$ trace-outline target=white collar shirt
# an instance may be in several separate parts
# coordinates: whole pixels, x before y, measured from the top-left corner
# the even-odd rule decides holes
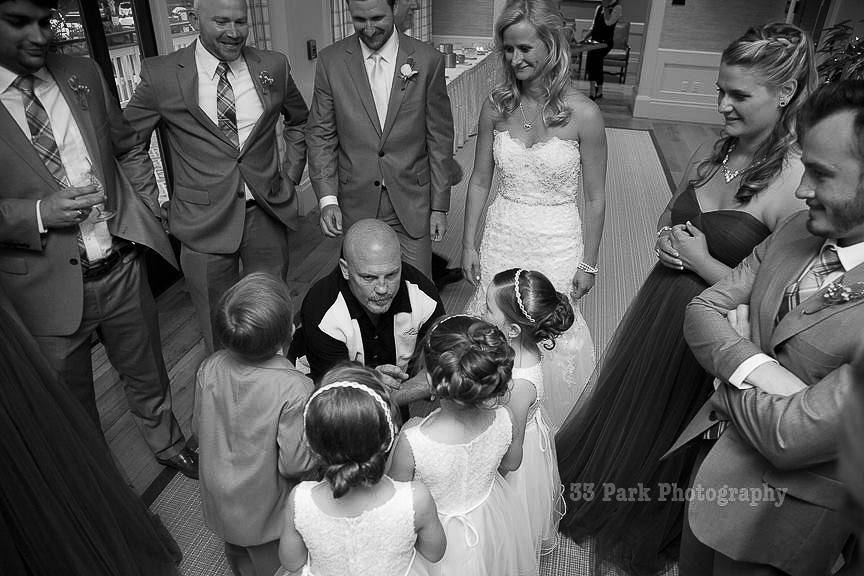
[[[241,150],[264,111],[263,106],[244,58],[242,57],[228,63],[229,70],[227,75],[234,95],[239,145]],[[216,71],[220,61],[203,46],[199,39],[196,43],[195,54],[198,82],[198,104],[200,108],[214,124],[218,126],[217,93],[219,77]],[[244,192],[247,200],[254,199],[247,184]]]
[[[34,93],[46,111],[69,184],[73,186],[82,186],[90,183],[89,177],[92,164],[81,131],[74,118],[71,109],[53,76],[44,67],[35,73]],[[105,258],[112,250],[112,239],[105,221],[96,222],[97,211],[93,210],[89,218],[79,224],[88,259],[92,263]],[[31,137],[23,99],[24,93],[11,85],[19,75],[0,65],[0,99],[29,142]],[[36,220],[40,233],[48,233],[42,223],[40,211],[41,199],[36,204]]]
[[[378,51],[372,51],[361,39],[360,44],[367,76],[371,86],[372,80],[371,76],[374,65],[373,55],[380,55],[382,64],[384,68],[385,79],[388,90],[388,105],[389,103],[389,90],[392,89],[393,78],[396,70],[396,62],[399,46],[398,32],[394,27],[393,32],[390,37]],[[385,104],[385,118],[387,107]]]

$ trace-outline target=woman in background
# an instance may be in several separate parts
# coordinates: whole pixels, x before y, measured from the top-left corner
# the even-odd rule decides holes
[[[589,40],[600,43],[605,44],[606,48],[588,52],[586,56],[586,73],[590,82],[590,99],[595,100],[602,98],[604,81],[603,66],[604,59],[613,47],[615,26],[621,18],[622,8],[619,0],[601,0],[601,5],[597,7],[591,27],[583,38],[583,42]]]
[[[750,29],[723,52],[718,77],[718,111],[725,117],[724,136],[697,149],[677,191],[659,221],[655,250],[659,261],[635,297],[609,345],[590,386],[556,437],[560,474],[565,487],[573,486],[560,530],[575,540],[593,535],[601,556],[624,562],[635,572],[653,572],[662,566],[666,555],[677,556],[684,502],[660,501],[660,485],[686,486],[695,454],[683,451],[659,461],[713,390],[711,377],[698,363],[683,338],[684,309],[691,299],[729,272],[786,217],[806,206],[794,196],[803,172],[796,136],[796,113],[816,85],[813,47],[807,35],[795,26],[779,23]],[[603,499],[603,486],[626,488],[646,486],[653,497],[646,502]]]

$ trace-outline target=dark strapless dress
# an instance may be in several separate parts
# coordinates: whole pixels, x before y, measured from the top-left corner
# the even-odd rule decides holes
[[[83,408],[52,370],[0,288],[0,463],[0,572],[5,576],[29,575],[36,576],[60,574],[78,576],[175,576],[180,551],[168,532],[127,485],[117,469],[107,446]]]
[[[555,437],[561,478],[568,494],[566,514],[560,523],[560,531],[576,541],[593,535],[599,555],[637,573],[654,573],[670,558],[676,558],[683,517],[684,501],[672,501],[672,493],[662,499],[661,485],[686,487],[696,453],[685,449],[663,462],[659,461],[713,390],[712,377],[701,368],[682,337],[686,304],[709,285],[693,272],[671,270],[657,263],[625,313],[587,389]],[[705,234],[710,254],[729,267],[736,267],[770,232],[766,225],[745,212],[730,209],[702,213],[691,185],[675,202],[672,209],[672,224],[690,221]],[[641,487],[648,488],[648,501],[618,500],[619,493],[610,493],[611,488]]]

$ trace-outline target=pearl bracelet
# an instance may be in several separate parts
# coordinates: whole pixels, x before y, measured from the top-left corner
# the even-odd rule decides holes
[[[656,232],[656,236],[659,238],[660,235],[665,232],[670,232],[673,230],[672,227],[667,225],[662,227]]]
[[[597,267],[588,264],[584,262],[580,261],[577,265],[577,269],[585,272],[589,274],[594,275],[598,274],[599,270]]]

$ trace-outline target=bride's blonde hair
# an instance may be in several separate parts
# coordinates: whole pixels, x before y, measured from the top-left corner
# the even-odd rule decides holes
[[[566,95],[570,86],[569,71],[570,58],[569,45],[564,28],[564,21],[554,2],[547,0],[509,0],[495,24],[495,50],[499,53],[503,63],[504,80],[492,89],[490,97],[498,112],[506,116],[511,115],[519,106],[522,96],[519,87],[519,83],[511,66],[507,64],[503,48],[503,36],[505,29],[523,20],[533,26],[548,52],[548,56],[538,70],[544,91],[544,97],[541,103],[542,117],[546,126],[555,126],[565,124],[569,121],[571,112],[566,103]]]

